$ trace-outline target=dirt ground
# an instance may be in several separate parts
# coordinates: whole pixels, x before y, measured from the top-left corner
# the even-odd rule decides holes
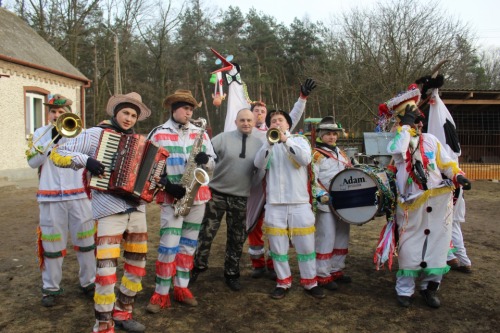
[[[353,277],[353,282],[334,292],[327,292],[326,299],[318,300],[305,294],[299,284],[298,266],[294,256],[291,261],[295,283],[285,299],[273,300],[269,296],[275,285],[270,279],[255,280],[250,277],[250,261],[246,253],[242,261],[242,290],[234,293],[225,286],[223,278],[223,254],[225,243],[225,225],[220,230],[212,250],[209,270],[201,275],[191,288],[200,303],[197,308],[189,308],[174,302],[172,307],[156,315],[146,314],[145,307],[154,289],[154,271],[159,229],[159,208],[152,203],[148,208],[148,216],[150,236],[147,268],[148,274],[143,281],[144,290],[137,297],[134,318],[147,325],[147,332],[418,332],[496,332],[500,326],[500,285],[498,278],[500,263],[499,183],[475,181],[471,192],[466,193],[467,207],[467,222],[462,225],[468,253],[473,263],[473,274],[466,274],[453,271],[445,276],[440,292],[442,307],[436,310],[426,306],[418,294],[411,308],[403,309],[396,303],[394,287],[396,262],[393,271],[376,271],[372,263],[373,253],[384,221],[380,218],[361,226],[353,227],[346,272]],[[62,286],[65,290],[58,306],[48,309],[40,305],[41,276],[35,258],[35,237],[38,220],[38,207],[35,197],[36,188],[2,188],[0,192],[0,332],[90,332],[94,321],[93,301],[83,297],[78,288],[78,267],[74,251],[68,245],[68,254],[65,260]]]

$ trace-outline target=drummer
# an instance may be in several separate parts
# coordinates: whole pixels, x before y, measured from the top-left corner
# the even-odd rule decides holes
[[[328,290],[336,290],[338,287],[337,283],[351,283],[351,278],[344,274],[345,261],[348,250],[350,228],[349,224],[336,218],[332,212],[328,204],[328,195],[322,197],[318,201],[316,217],[315,247],[316,255],[317,280],[319,285]],[[327,191],[332,180],[336,175],[347,167],[351,167],[349,160],[345,152],[339,149],[336,145],[339,133],[343,133],[343,129],[336,124],[332,116],[327,116],[321,120],[318,126],[318,135],[315,143],[316,145],[313,152],[313,168],[319,183]]]

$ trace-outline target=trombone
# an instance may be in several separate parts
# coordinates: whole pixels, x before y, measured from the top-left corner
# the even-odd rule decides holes
[[[27,154],[33,147],[38,153],[44,154],[47,150],[54,142],[60,136],[68,138],[73,138],[80,134],[82,130],[82,123],[81,119],[78,115],[71,113],[65,113],[58,117],[57,121],[46,129],[34,142],[33,139],[33,134],[31,134],[27,137],[28,143],[28,147]],[[58,133],[44,149],[36,146],[36,143],[48,132],[52,130],[54,127]]]

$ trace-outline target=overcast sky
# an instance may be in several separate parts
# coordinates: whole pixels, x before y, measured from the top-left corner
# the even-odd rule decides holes
[[[283,23],[288,24],[292,22],[295,17],[302,19],[306,16],[312,21],[317,21],[330,22],[331,15],[336,15],[355,7],[368,6],[372,6],[378,2],[377,0],[204,0],[205,4],[224,8],[231,5],[238,6],[245,14],[252,7],[258,11],[273,16]],[[500,0],[436,0],[436,4],[442,8],[445,13],[470,25],[472,31],[479,37],[478,46],[491,46],[500,47]]]

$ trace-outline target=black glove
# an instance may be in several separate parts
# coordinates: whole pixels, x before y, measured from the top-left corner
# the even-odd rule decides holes
[[[463,176],[461,175],[457,175],[456,179],[459,184],[462,185],[463,190],[470,190],[471,188],[471,184],[469,180]]]
[[[407,105],[405,109],[405,113],[401,118],[401,124],[404,125],[408,125],[410,126],[414,124],[416,119],[419,114],[417,108],[416,109],[415,105],[409,105],[411,104]]]
[[[60,140],[62,136],[60,135],[59,134],[59,133],[55,127],[53,127],[52,130],[52,139],[54,139],[57,135],[58,137],[54,140],[54,144],[57,144],[59,140]]]
[[[87,170],[93,175],[98,176],[104,174],[105,168],[105,167],[102,163],[95,159],[91,157],[90,156],[87,160],[86,165]]]
[[[303,95],[305,97],[309,96],[312,90],[316,88],[316,84],[314,80],[310,78],[308,78],[301,86],[300,91],[302,96]]]
[[[195,156],[194,160],[197,164],[198,165],[203,165],[207,163],[208,163],[209,159],[208,155],[204,152],[200,152]]]
[[[165,187],[165,191],[176,199],[181,199],[186,193],[186,189],[181,185],[175,184],[170,182],[166,176],[161,178],[159,183],[163,185]]]

